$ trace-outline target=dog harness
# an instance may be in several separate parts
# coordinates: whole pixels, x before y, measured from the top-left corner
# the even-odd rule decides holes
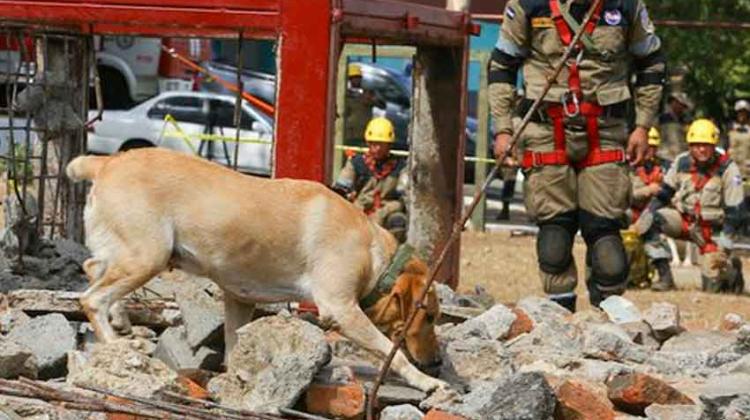
[[[383,296],[391,292],[399,275],[402,273],[404,267],[414,253],[414,248],[408,244],[401,244],[398,248],[386,270],[380,275],[374,289],[366,296],[360,300],[360,308],[366,309],[372,306]]]

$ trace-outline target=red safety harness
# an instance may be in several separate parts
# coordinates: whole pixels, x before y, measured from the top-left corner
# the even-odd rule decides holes
[[[364,161],[371,174],[377,181],[381,181],[390,175],[396,167],[398,163],[397,159],[392,159],[383,164],[379,170],[378,167],[378,162],[368,151],[364,156]],[[364,212],[369,215],[382,207],[382,200],[380,187],[374,190],[373,201],[373,205]]]
[[[562,104],[551,104],[547,106],[546,111],[553,124],[554,134],[555,150],[551,152],[545,152],[525,151],[521,164],[524,169],[538,166],[557,165],[570,165],[566,150],[564,118],[582,115],[586,120],[586,129],[589,145],[587,156],[581,161],[574,164],[577,169],[608,163],[625,161],[625,154],[621,149],[607,150],[601,150],[598,123],[598,118],[603,114],[603,108],[595,102],[584,102],[581,87],[580,75],[578,67],[582,56],[584,45],[579,42],[577,46],[579,53],[576,59],[569,61],[568,66],[569,73],[568,82],[569,93],[564,96]],[[559,0],[549,0],[553,20],[562,43],[567,47],[572,42],[573,32],[564,19],[560,9]],[[604,2],[600,2],[590,19],[585,24],[584,32],[588,35],[592,34],[600,18]],[[568,95],[571,101],[565,100]]]
[[[636,169],[636,174],[646,186],[647,186],[653,183],[661,183],[663,176],[663,171],[661,165],[658,164],[658,162],[654,162],[651,172],[647,172],[645,167],[641,166]],[[632,222],[635,223],[639,218],[644,208],[632,207]]]
[[[712,241],[712,226],[710,222],[702,219],[700,197],[696,202],[694,208],[694,215],[682,214],[682,234],[685,239],[689,238],[690,227],[694,224],[698,225],[705,243],[699,250],[701,254],[709,253],[718,251],[718,245]],[[699,194],[705,186],[713,177],[722,165],[729,159],[727,155],[722,154],[703,176],[701,176],[694,162],[691,165],[690,172],[695,191]]]

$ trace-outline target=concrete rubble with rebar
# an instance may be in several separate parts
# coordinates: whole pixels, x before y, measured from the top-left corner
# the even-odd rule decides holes
[[[9,290],[0,298],[0,403],[0,418],[96,419],[104,416],[91,410],[116,411],[124,406],[143,415],[177,413],[188,418],[203,418],[211,413],[278,418],[300,412],[326,418],[363,418],[368,392],[377,376],[380,361],[333,331],[322,331],[308,314],[299,317],[290,305],[261,306],[255,321],[239,330],[239,341],[224,367],[222,292],[205,278],[156,278],[124,305],[133,322],[116,345],[98,344],[71,291]],[[437,285],[444,311],[437,330],[444,362],[437,375],[453,388],[428,394],[407,387],[397,376],[389,375],[379,393],[377,405],[383,419],[638,419],[742,419],[750,417],[750,322],[730,313],[719,331],[686,331],[680,324],[679,307],[658,302],[642,314],[624,298],[612,298],[602,311],[582,311],[574,314],[540,297],[525,297],[512,307],[494,302],[485,294],[457,295],[446,286]],[[60,407],[59,402],[85,407],[90,410],[73,410]]]

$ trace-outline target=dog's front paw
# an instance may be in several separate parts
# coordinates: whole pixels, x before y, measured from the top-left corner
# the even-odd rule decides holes
[[[429,393],[439,390],[443,391],[451,389],[451,385],[444,381],[437,379],[433,378],[429,378],[426,382],[422,388],[422,391]]]

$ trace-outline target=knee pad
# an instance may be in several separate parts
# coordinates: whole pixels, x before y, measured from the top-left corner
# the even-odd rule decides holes
[[[558,224],[545,224],[540,227],[537,240],[537,248],[538,262],[541,270],[547,273],[554,274],[562,274],[568,269],[572,261],[572,249],[574,237],[570,230]]]
[[[601,290],[613,290],[625,286],[627,280],[629,267],[625,250],[620,235],[607,235],[601,237],[588,248],[588,255],[591,267],[591,279]]]
[[[404,230],[407,228],[408,222],[407,216],[402,212],[395,212],[386,217],[384,223],[384,227],[389,230],[396,230],[400,229]]]

